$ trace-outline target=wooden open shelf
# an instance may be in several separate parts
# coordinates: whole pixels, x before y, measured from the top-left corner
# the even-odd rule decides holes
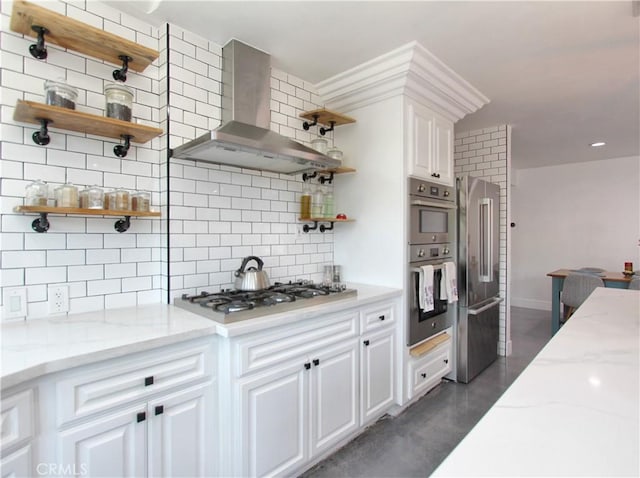
[[[82,112],[65,108],[28,101],[18,100],[16,106],[13,119],[17,121],[39,124],[41,119],[50,120],[49,126],[57,128],[89,134],[119,139],[124,135],[130,135],[133,142],[140,143],[145,143],[162,134],[164,130],[148,126]]]
[[[356,120],[348,116],[322,108],[315,110],[304,112],[299,115],[300,117],[313,122],[315,116],[317,116],[318,123],[323,125],[330,126],[332,121],[334,124],[334,126],[338,126],[346,124],[354,123]]]
[[[152,211],[146,212],[127,210],[117,210],[91,209],[67,207],[37,206],[28,206],[23,205],[14,207],[14,212],[21,213],[35,213],[58,214],[84,215],[107,216],[113,216],[148,217],[159,217],[161,213]]]
[[[318,171],[318,173],[332,173],[336,174],[349,173],[356,172],[356,170],[357,169],[349,167],[341,166],[339,167],[323,170]]]
[[[356,220],[352,219],[348,219],[327,218],[321,217],[315,218],[311,217],[313,218],[299,218],[300,223],[301,222],[325,222],[329,223],[340,222],[353,222]]]
[[[30,27],[35,26],[45,27],[48,31],[45,35],[45,44],[50,43],[118,65],[123,64],[118,55],[125,55],[133,59],[128,62],[128,69],[138,72],[142,72],[159,56],[159,52],[136,43],[39,6],[22,0],[14,0],[10,26],[12,31],[37,38],[37,33]]]

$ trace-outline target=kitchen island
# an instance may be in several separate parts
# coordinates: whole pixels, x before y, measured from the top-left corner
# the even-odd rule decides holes
[[[640,374],[640,291],[598,287],[593,293],[431,476],[637,476],[640,472],[640,394],[639,390]]]

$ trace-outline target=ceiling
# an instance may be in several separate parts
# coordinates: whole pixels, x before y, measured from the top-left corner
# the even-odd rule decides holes
[[[140,0],[133,2],[114,2],[119,9],[152,23],[170,22],[222,46],[233,37],[271,53],[273,66],[312,83],[316,83],[412,41],[416,40],[488,97],[491,103],[456,123],[456,133],[503,124],[512,125],[512,164],[514,168],[538,167],[566,163],[640,155],[640,17],[633,13],[633,1],[542,2],[536,1],[495,2],[357,1],[292,1],[284,2]],[[605,147],[593,148],[589,144],[596,141],[607,141]]]

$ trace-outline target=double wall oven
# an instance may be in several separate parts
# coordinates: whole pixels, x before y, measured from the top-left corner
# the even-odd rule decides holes
[[[453,188],[427,182],[414,178],[408,179],[409,202],[409,276],[408,347],[416,344],[454,325],[455,307],[440,298],[440,286],[443,263],[455,261],[456,209],[455,192]],[[419,274],[423,265],[433,265],[433,310],[427,312],[421,309],[419,303]]]

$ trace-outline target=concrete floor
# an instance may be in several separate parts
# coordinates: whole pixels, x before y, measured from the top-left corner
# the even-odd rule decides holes
[[[424,477],[430,475],[444,459],[496,401],[547,342],[551,336],[551,312],[512,307],[511,314],[512,356],[501,357],[467,385],[445,381],[406,410],[399,417],[382,419],[370,427],[360,436],[304,474],[302,478],[343,477]]]

